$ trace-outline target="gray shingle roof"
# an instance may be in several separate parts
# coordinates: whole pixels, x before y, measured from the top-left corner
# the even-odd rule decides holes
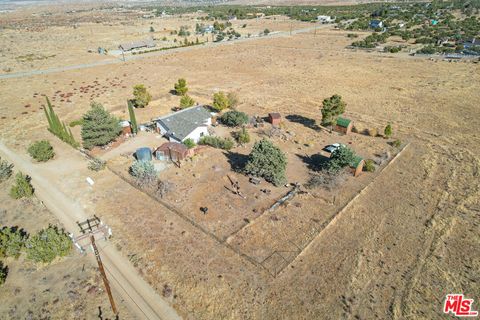
[[[154,122],[159,122],[167,131],[167,135],[172,137],[177,140],[181,141],[187,137],[190,133],[198,127],[205,125],[205,122],[212,117],[210,113],[202,106],[193,106],[163,117],[153,119]]]

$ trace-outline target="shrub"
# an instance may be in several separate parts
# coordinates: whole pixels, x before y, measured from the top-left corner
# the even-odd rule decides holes
[[[207,145],[212,146],[212,147],[226,150],[230,150],[233,146],[234,145],[233,141],[229,138],[222,138],[214,136],[205,136],[200,139],[198,143],[201,145]]]
[[[386,138],[390,138],[392,136],[393,132],[393,130],[391,124],[387,124],[387,125],[384,130],[384,134]]]
[[[317,188],[320,187],[324,188],[328,190],[332,190],[344,181],[346,177],[345,171],[341,171],[337,173],[326,171],[322,171],[312,175],[308,181],[305,186],[309,189]]]
[[[134,86],[133,90],[134,102],[136,107],[143,108],[148,105],[152,98],[150,94],[147,90],[145,86],[143,84],[139,84]]]
[[[239,101],[237,94],[233,92],[229,92],[227,95],[228,103],[230,108],[234,108],[238,105]]]
[[[250,136],[248,132],[244,126],[241,131],[240,131],[235,134],[235,137],[238,143],[242,145],[250,142]]]
[[[243,112],[233,110],[225,113],[221,116],[221,122],[227,126],[232,127],[234,127],[246,124],[248,121],[248,115]]]
[[[188,90],[186,80],[182,78],[177,80],[179,81],[174,85],[175,93],[178,95],[184,95],[186,94]]]
[[[373,160],[369,159],[366,159],[364,163],[363,171],[372,172],[374,172],[376,170],[375,165]]]
[[[97,172],[102,170],[105,169],[106,165],[106,161],[103,160],[99,158],[93,158],[93,159],[89,161],[88,168],[89,169],[93,171],[97,171]]]
[[[53,148],[48,140],[41,140],[33,143],[29,146],[28,150],[27,150],[31,157],[36,160],[41,162],[45,162],[49,160],[54,157],[55,154]]]
[[[0,156],[0,182],[2,182],[10,178],[12,174],[14,165],[13,164],[9,164],[7,161],[3,160],[2,161]]]
[[[327,170],[331,173],[338,173],[342,169],[348,166],[353,162],[355,158],[355,154],[351,148],[342,145],[338,148],[332,152],[330,159],[327,164]]]
[[[1,260],[0,263],[0,286],[4,284],[6,280],[8,273],[8,267],[6,265],[5,266]]]
[[[401,140],[397,139],[393,141],[392,140],[391,145],[396,148],[400,148],[400,147],[402,144]]]
[[[270,30],[266,28],[266,30],[265,28],[263,32],[266,36],[267,35],[270,33]]]
[[[28,240],[25,245],[27,254],[27,258],[36,262],[50,263],[57,257],[62,257],[67,255],[71,251],[72,245],[71,239],[69,237],[64,231],[63,229],[60,229],[56,226],[50,225],[47,228],[40,231]]]
[[[22,198],[27,197],[27,198],[32,196],[34,192],[34,188],[31,184],[31,178],[27,175],[22,174],[24,173],[18,172],[16,176],[16,180],[15,184],[11,187],[10,194],[11,198],[18,199]]]
[[[195,103],[195,102],[191,97],[186,94],[182,96],[180,100],[180,108],[182,109],[190,107],[194,105]]]
[[[367,129],[367,131],[368,135],[372,137],[376,137],[378,133],[376,128],[371,128]]]
[[[342,99],[340,95],[335,94],[329,98],[323,100],[321,114],[322,112],[322,125],[327,126],[325,125],[330,125],[334,124],[336,120],[339,116],[345,112],[346,104]]]
[[[230,107],[228,98],[227,97],[224,93],[225,92],[219,92],[214,94],[213,97],[213,106],[214,110],[218,112]]]
[[[142,187],[152,185],[157,179],[157,174],[155,170],[154,165],[149,161],[135,161],[130,168],[129,171],[132,176],[135,177],[137,184]]]
[[[17,227],[13,227],[9,228],[5,227],[0,230],[0,257],[11,257],[18,258],[21,252],[25,245],[25,242],[27,238],[27,234],[22,230],[18,229]]]
[[[71,127],[74,127],[80,125],[80,126],[83,125],[83,119],[77,119],[79,120],[74,120],[69,123],[70,128]]]
[[[277,186],[286,183],[285,170],[286,170],[287,160],[283,152],[271,142],[263,138],[261,141],[256,142],[248,158],[248,160],[244,170],[246,174],[249,174],[254,176],[261,177]]]
[[[82,126],[81,133],[84,147],[87,149],[91,149],[95,146],[102,146],[107,144],[114,140],[121,132],[121,128],[118,119],[110,114],[100,103],[92,102],[90,110],[83,117],[84,122]]]
[[[193,139],[189,138],[183,141],[183,144],[189,149],[190,149],[196,146],[196,145]]]

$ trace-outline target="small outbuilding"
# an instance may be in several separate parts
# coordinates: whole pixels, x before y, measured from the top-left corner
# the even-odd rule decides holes
[[[268,120],[272,125],[276,126],[280,125],[281,121],[282,121],[280,113],[269,113],[268,116]]]
[[[122,129],[122,134],[127,136],[128,135],[132,134],[132,130],[130,122],[126,120],[122,120],[124,121],[120,121],[120,125]]]
[[[350,163],[350,169],[351,169],[354,176],[357,177],[363,170],[364,163],[364,159],[358,156],[355,156],[354,160]]]
[[[334,129],[337,133],[338,132],[345,134],[349,134],[351,132],[353,125],[353,121],[349,119],[345,118],[339,117],[336,122]]]
[[[193,149],[188,149],[183,143],[173,142],[166,142],[157,148],[154,153],[157,160],[162,160],[166,161],[167,160],[177,162],[193,156],[194,152]]]
[[[135,156],[138,161],[151,161],[152,159],[152,153],[149,147],[144,147],[136,150],[135,155]]]

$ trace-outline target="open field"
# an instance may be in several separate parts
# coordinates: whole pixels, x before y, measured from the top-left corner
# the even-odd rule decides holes
[[[115,236],[112,242],[134,265],[142,276],[186,319],[360,319],[449,318],[441,312],[446,293],[461,292],[477,301],[479,291],[480,246],[478,213],[480,209],[480,136],[476,130],[480,127],[480,65],[472,63],[433,61],[409,56],[347,50],[347,32],[325,28],[315,32],[207,48],[201,47],[186,51],[117,64],[18,79],[0,80],[0,135],[3,142],[23,155],[29,142],[42,138],[53,141],[58,154],[54,163],[37,165],[52,173],[49,182],[88,211],[96,214],[112,226]],[[178,186],[161,201],[142,192],[108,170],[96,173],[88,171],[85,159],[65,146],[61,146],[47,130],[41,105],[45,103],[42,94],[54,98],[55,112],[66,122],[79,119],[88,109],[91,98],[100,102],[117,116],[127,118],[126,103],[135,84],[144,82],[153,96],[152,104],[136,111],[139,123],[166,113],[179,104],[179,97],[170,94],[174,82],[181,77],[187,78],[190,95],[199,103],[211,103],[212,94],[220,90],[237,93],[241,101],[237,109],[252,115],[264,116],[269,112],[280,112],[284,118],[283,130],[293,133],[290,140],[273,139],[288,155],[287,179],[304,184],[313,170],[309,164],[326,144],[339,141],[348,144],[366,159],[387,150],[393,157],[397,151],[388,145],[386,139],[358,134],[339,136],[318,128],[321,100],[338,92],[347,103],[346,113],[360,131],[367,128],[383,129],[390,121],[394,129],[394,137],[410,144],[391,164],[356,178],[351,177],[331,191],[318,188],[299,195],[273,212],[264,212],[274,201],[290,190],[285,187],[274,187],[263,182],[260,186],[249,185],[245,176],[231,171],[230,153],[209,149],[180,168],[169,167],[160,176]],[[240,181],[249,203],[225,189],[227,173]],[[125,172],[127,161],[118,154],[112,154],[108,164]],[[251,148],[251,144],[231,150],[240,160]],[[258,30],[271,27],[272,21],[258,20]],[[83,34],[90,43],[97,43],[102,36]],[[81,26],[68,32],[74,37],[83,33]],[[198,208],[206,204],[211,209],[204,217]],[[92,177],[96,184],[90,188],[85,182],[86,175]],[[117,148],[129,153],[128,141]],[[152,133],[151,147],[161,143]],[[272,189],[271,195],[261,194],[260,188]],[[37,55],[52,55],[49,51],[38,50]],[[61,57],[55,63],[71,63]],[[79,127],[74,127],[74,133],[79,139]],[[40,63],[54,63],[50,57]],[[17,66],[21,70],[29,69],[27,65]],[[254,141],[260,136],[252,130]]]

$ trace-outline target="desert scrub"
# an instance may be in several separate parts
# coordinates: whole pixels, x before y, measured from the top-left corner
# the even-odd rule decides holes
[[[36,262],[50,263],[57,257],[62,257],[67,255],[71,252],[72,244],[71,240],[64,230],[60,229],[56,226],[50,225],[47,228],[40,231],[28,240],[25,245],[27,254],[27,258]]]
[[[222,138],[214,136],[205,136],[200,139],[198,144],[202,145],[206,145],[213,146],[211,147],[227,150],[231,150],[229,149],[233,148],[234,142],[229,138]]]
[[[10,178],[12,174],[14,165],[9,163],[6,161],[1,159],[1,156],[0,158],[0,182],[2,182]]]
[[[106,161],[103,160],[99,158],[93,158],[93,159],[89,161],[88,168],[89,169],[93,171],[97,171],[97,172],[102,170],[105,169],[106,165]]]
[[[0,286],[4,284],[6,280],[8,273],[8,267],[6,265],[5,266],[1,260],[0,263]]]
[[[45,140],[41,140],[33,143],[28,147],[28,152],[32,158],[40,162],[45,162],[51,159],[55,156],[55,153],[49,141]]]
[[[402,144],[401,140],[397,139],[395,140],[390,143],[391,145],[392,146],[396,148],[400,148],[400,147]]]
[[[9,257],[18,258],[21,252],[24,247],[27,236],[26,232],[15,227],[3,227],[0,231],[0,257]]]
[[[157,180],[157,174],[155,170],[154,166],[151,162],[147,161],[135,161],[129,169],[129,173],[136,179],[136,183],[140,186],[143,187],[151,185]]]
[[[33,196],[34,190],[33,186],[31,184],[31,178],[27,175],[22,174],[24,173],[18,172],[16,176],[15,184],[11,187],[10,194],[11,197],[15,199],[26,198]]]
[[[370,159],[366,159],[364,164],[363,171],[372,172],[374,172],[376,168],[375,167],[374,161]]]

